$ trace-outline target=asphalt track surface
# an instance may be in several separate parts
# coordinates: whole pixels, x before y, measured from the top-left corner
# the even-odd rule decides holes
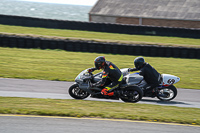
[[[198,126],[193,126],[176,124],[156,123],[145,122],[120,120],[92,119],[88,119],[80,118],[82,119],[74,118],[50,117],[30,116],[12,116],[0,115],[0,131],[3,133],[199,133],[200,129],[200,127]]]
[[[68,88],[74,83],[72,82],[56,81],[38,80],[20,79],[16,79],[0,78],[0,96],[13,97],[20,97],[41,98],[62,99],[73,99],[69,96],[68,92]],[[178,89],[178,94],[177,96],[174,100],[166,102],[161,101],[156,98],[149,98],[145,97],[140,101],[137,103],[148,104],[161,105],[166,106],[170,106],[187,107],[200,108],[200,100],[199,96],[200,94],[200,90],[184,89]],[[119,102],[123,102],[119,100],[115,100],[97,99],[88,97],[86,100],[96,100],[100,101]]]
[[[53,133],[65,133],[63,132],[72,133],[103,133],[120,133],[124,132],[129,133],[137,132],[138,133],[199,133],[200,129],[200,126],[196,126],[167,123],[142,122],[140,121],[116,120],[101,119],[79,118],[54,117],[42,116],[33,116],[11,115],[0,115],[0,132],[5,133]],[[68,93],[68,88],[74,83],[72,82],[49,81],[43,80],[14,79],[0,78],[0,96],[13,97],[22,97],[41,98],[64,99],[72,99]],[[200,90],[178,89],[178,94],[177,98],[170,102],[162,102],[155,98],[143,98],[143,100],[137,103],[153,104],[171,106],[187,107],[191,107],[200,108],[200,100],[199,98]],[[103,100],[91,98],[87,98],[87,100],[93,100],[115,102],[123,102],[118,100]]]

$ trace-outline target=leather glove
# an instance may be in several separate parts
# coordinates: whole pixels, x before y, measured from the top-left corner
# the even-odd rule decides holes
[[[88,71],[88,73],[90,73],[96,70],[96,68],[89,68]]]
[[[92,72],[92,69],[88,69],[88,73]]]

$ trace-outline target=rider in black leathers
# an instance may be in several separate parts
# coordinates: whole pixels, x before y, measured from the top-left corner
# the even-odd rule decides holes
[[[134,61],[135,68],[129,68],[129,70],[130,72],[135,71],[136,71],[140,70],[139,75],[143,76],[145,81],[147,82],[147,85],[143,87],[145,90],[144,94],[145,93],[148,92],[153,91],[154,88],[158,87],[160,83],[161,77],[160,73],[157,72],[149,63],[145,62],[144,58],[142,57],[137,57]]]
[[[91,72],[95,70],[97,70],[102,69],[103,71],[102,79],[98,82],[96,83],[94,83],[90,86],[94,87],[97,87],[104,86],[104,90],[103,88],[101,92],[102,95],[113,96],[114,94],[113,90],[117,88],[122,83],[123,75],[118,67],[111,62],[105,60],[105,57],[101,56],[100,56],[96,58],[94,62],[95,66],[95,68],[91,68],[87,71]],[[108,85],[105,85],[105,84],[107,80],[109,80],[112,82]]]

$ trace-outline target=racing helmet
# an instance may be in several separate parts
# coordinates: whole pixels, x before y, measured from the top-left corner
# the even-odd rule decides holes
[[[140,70],[143,66],[145,63],[145,61],[143,57],[137,57],[136,59],[135,57],[134,64],[136,68],[136,69]]]
[[[98,57],[94,60],[95,68],[99,70],[100,69],[104,68],[105,64],[106,64],[105,61],[105,57],[104,56],[100,56]]]

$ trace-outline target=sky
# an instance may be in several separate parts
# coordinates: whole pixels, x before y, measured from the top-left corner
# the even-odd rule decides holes
[[[83,5],[92,6],[99,0],[22,0],[20,1],[25,1],[38,2],[53,3],[66,4],[79,5]]]

